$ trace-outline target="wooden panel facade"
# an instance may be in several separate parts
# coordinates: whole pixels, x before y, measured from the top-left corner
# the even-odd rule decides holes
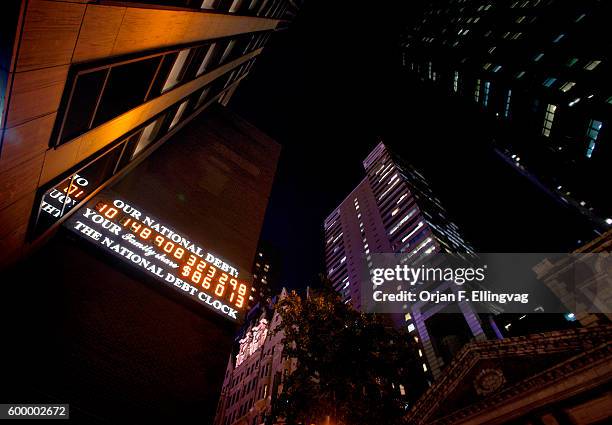
[[[30,213],[23,208],[27,203],[31,209],[33,194],[39,187],[162,111],[182,98],[259,53],[261,49],[244,56],[129,111],[57,148],[49,148],[49,142],[60,105],[71,65],[146,50],[151,50],[256,31],[275,29],[280,20],[213,13],[197,10],[169,10],[134,6],[89,4],[85,1],[26,0],[16,37],[18,49],[13,55],[5,98],[6,111],[0,147],[0,216],[3,220],[3,230],[0,234],[0,255],[8,258],[8,252],[19,252],[25,243],[26,228]]]

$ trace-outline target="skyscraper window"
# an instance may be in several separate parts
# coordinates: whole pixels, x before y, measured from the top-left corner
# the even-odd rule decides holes
[[[458,91],[458,87],[459,73],[458,71],[454,71],[453,89],[456,94]]]
[[[560,87],[560,90],[564,92],[567,92],[574,87],[576,83],[569,81],[571,82],[567,82]]]
[[[544,82],[543,85],[547,87],[551,87],[557,80],[557,79],[553,77],[549,77],[551,78],[547,78]]]
[[[542,133],[544,136],[549,137],[557,106],[552,104],[548,104],[547,109],[545,115]]]
[[[476,103],[478,103],[480,99],[480,90],[481,80],[479,79],[477,79],[474,93],[474,99]]]
[[[570,67],[572,67],[578,62],[578,58],[574,58],[576,57],[572,58],[567,62],[567,66]]]
[[[485,81],[484,85],[483,102],[483,106],[486,107],[488,106],[489,93],[490,89],[490,83],[489,81]]]
[[[504,116],[505,118],[509,118],[510,113],[511,99],[512,92],[511,89],[508,89],[505,101],[504,112]]]
[[[566,34],[563,33],[559,34],[554,40],[553,38],[553,43],[557,43],[562,40],[565,36],[565,35]]]
[[[590,71],[595,69],[601,62],[600,60],[594,60],[589,62],[585,65],[584,69]]]
[[[593,152],[596,146],[596,141],[602,126],[602,122],[597,120],[591,120],[587,132],[587,137],[588,145],[586,153],[586,158],[591,158]]]

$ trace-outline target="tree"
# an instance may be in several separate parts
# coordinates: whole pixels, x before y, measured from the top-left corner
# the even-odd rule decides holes
[[[282,320],[278,331],[284,332],[284,356],[297,360],[295,370],[286,376],[281,393],[275,403],[274,410],[277,415],[285,418],[288,424],[307,423],[324,424],[328,423],[353,425],[381,423],[388,424],[401,423],[401,418],[406,412],[408,401],[416,398],[423,391],[425,379],[421,369],[414,356],[415,350],[412,339],[405,331],[399,331],[385,324],[378,316],[360,313],[341,301],[337,293],[333,290],[329,281],[323,280],[321,288],[309,291],[308,297],[300,297],[294,291],[276,305]],[[400,383],[405,391],[405,397],[400,392]]]

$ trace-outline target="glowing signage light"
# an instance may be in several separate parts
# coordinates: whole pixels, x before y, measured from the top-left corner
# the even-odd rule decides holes
[[[76,213],[65,223],[66,227],[86,240],[93,243],[108,253],[137,268],[150,277],[168,286],[233,321],[241,319],[249,299],[251,288],[244,280],[240,279],[238,269],[184,236],[176,232],[155,218],[130,204],[111,192],[107,191],[95,197]]]

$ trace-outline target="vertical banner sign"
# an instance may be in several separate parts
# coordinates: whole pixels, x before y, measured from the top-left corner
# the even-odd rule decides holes
[[[64,226],[84,239],[150,277],[170,287],[232,321],[239,321],[243,316],[250,297],[251,286],[240,277],[237,268],[226,262],[187,237],[176,232],[159,220],[121,197],[108,190],[100,193],[67,220]]]

